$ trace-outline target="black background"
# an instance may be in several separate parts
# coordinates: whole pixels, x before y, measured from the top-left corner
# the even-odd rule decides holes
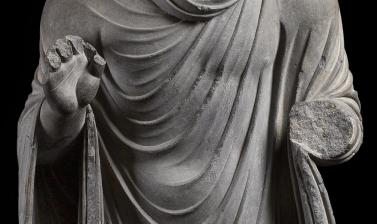
[[[354,85],[359,94],[362,105],[362,111],[364,127],[364,142],[358,154],[349,162],[336,166],[320,169],[330,196],[337,223],[353,223],[357,224],[370,223],[377,223],[376,188],[375,182],[376,178],[376,166],[377,160],[376,155],[377,135],[375,138],[376,116],[374,106],[377,101],[377,83],[373,80],[376,75],[376,52],[375,48],[377,37],[374,33],[376,18],[372,1],[339,0],[342,14],[345,37],[345,43],[350,63],[350,68],[354,75]],[[1,192],[2,204],[6,206],[4,212],[10,219],[6,223],[17,223],[18,173],[16,150],[16,143],[17,121],[27,97],[31,90],[30,85],[35,69],[38,63],[39,27],[40,18],[44,0],[30,0],[28,1],[14,1],[15,5],[11,7],[2,6],[3,16],[1,29],[3,35],[7,40],[1,42],[1,52],[8,60],[1,60],[2,76],[6,80],[1,82],[1,88],[4,92],[1,111],[7,113],[3,116],[1,128],[11,136],[1,135],[4,141],[10,141],[10,145],[5,145],[0,152],[2,169],[1,186],[7,188]]]

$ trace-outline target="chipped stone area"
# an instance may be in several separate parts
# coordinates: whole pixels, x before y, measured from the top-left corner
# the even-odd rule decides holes
[[[290,121],[290,130],[289,134],[290,140],[303,146],[305,149],[310,150],[309,153],[321,159],[333,159],[345,154],[350,149],[350,145],[349,143],[352,137],[353,131],[353,127],[351,117],[350,115],[343,106],[333,101],[314,101],[310,102],[305,102],[294,105],[291,110],[289,117]]]

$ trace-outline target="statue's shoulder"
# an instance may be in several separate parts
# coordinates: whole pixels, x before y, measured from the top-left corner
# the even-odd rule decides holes
[[[59,25],[63,25],[67,23],[71,23],[76,18],[81,18],[85,15],[87,10],[85,7],[87,0],[46,0],[43,11],[41,21],[43,25],[51,24],[55,24],[59,23]],[[75,22],[79,22],[77,19]]]
[[[306,25],[309,26],[319,23],[323,21],[327,21],[331,19],[339,13],[339,7],[338,0],[278,0],[281,14],[281,20],[286,23]]]
[[[97,24],[88,8],[87,0],[46,0],[42,15],[40,28],[41,30],[41,38],[45,47],[45,45],[49,46],[54,43],[55,43],[56,39],[62,38],[67,35],[76,35],[81,37],[89,42],[95,42],[98,35],[97,36],[98,29]]]

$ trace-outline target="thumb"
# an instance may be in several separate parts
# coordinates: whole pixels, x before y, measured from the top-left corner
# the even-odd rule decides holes
[[[43,85],[44,85],[48,82],[49,78],[48,69],[46,64],[45,57],[40,56],[39,63],[37,74],[37,78],[39,82]]]

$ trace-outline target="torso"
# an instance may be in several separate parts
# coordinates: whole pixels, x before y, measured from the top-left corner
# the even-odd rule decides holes
[[[149,0],[110,0],[104,1],[96,0],[87,2],[79,7],[85,7],[85,12],[78,15],[74,11],[70,21],[80,21],[81,24],[65,24],[73,33],[93,43],[104,56],[108,65],[97,100],[93,105],[99,129],[107,155],[100,158],[107,164],[106,160],[111,160],[119,171],[123,180],[137,189],[129,197],[135,197],[146,212],[153,214],[156,207],[187,214],[178,218],[175,223],[191,222],[204,217],[193,213],[214,210],[221,204],[230,215],[223,220],[235,219],[234,202],[242,207],[239,191],[255,191],[244,203],[246,207],[255,202],[255,210],[266,199],[260,192],[270,181],[262,181],[270,170],[268,142],[270,96],[272,81],[272,69],[278,44],[279,31],[277,13],[273,11],[261,15],[261,0],[248,1],[207,22],[184,22],[167,15]],[[258,211],[251,211],[253,219],[258,217]],[[66,35],[62,30],[51,37]],[[163,223],[164,218],[157,215],[155,219]],[[251,215],[244,213],[240,217]],[[269,4],[274,1],[265,1]]]

